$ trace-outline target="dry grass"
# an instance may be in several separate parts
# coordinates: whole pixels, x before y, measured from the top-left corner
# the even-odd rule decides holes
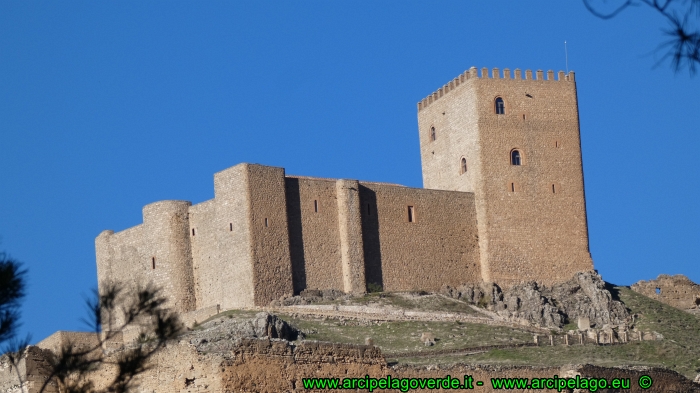
[[[319,319],[312,320],[296,318],[289,315],[280,316],[307,333],[307,339],[322,341],[356,344],[364,344],[366,337],[371,337],[376,345],[380,347],[383,352],[395,354],[420,351],[428,353],[443,350],[453,350],[488,345],[509,345],[533,342],[531,333],[505,327],[497,327],[478,324],[455,322],[426,322],[404,321],[374,323],[376,322],[348,321],[332,319],[323,320]],[[427,347],[419,340],[422,332],[432,332],[437,339],[434,346]]]
[[[641,316],[636,326],[642,331],[655,331],[664,335],[664,340],[654,341],[634,342],[622,345],[604,346],[589,345],[585,346],[576,345],[568,347],[560,346],[552,347],[548,346],[497,350],[466,356],[443,356],[431,358],[421,358],[401,359],[399,361],[414,364],[450,364],[454,363],[523,365],[544,366],[559,366],[567,364],[588,363],[603,366],[642,365],[665,367],[676,371],[692,379],[700,372],[700,320],[694,316],[638,294],[627,288],[617,287],[617,294],[632,312]]]
[[[672,369],[690,378],[700,372],[700,319],[696,316],[676,309],[636,293],[625,287],[614,287],[612,293],[625,303],[633,314],[638,314],[637,328],[644,331],[655,331],[664,335],[664,340],[639,342],[611,346],[579,345],[551,347],[547,346],[492,350],[487,352],[468,355],[439,355],[410,358],[401,357],[401,353],[422,351],[428,354],[437,351],[492,345],[532,343],[532,334],[518,329],[457,322],[375,322],[316,318],[287,315],[279,315],[284,319],[307,332],[307,339],[342,343],[363,344],[366,337],[371,337],[384,353],[395,354],[388,361],[415,364],[452,364],[457,363],[556,366],[585,363],[605,366],[638,365],[660,366]],[[465,304],[434,295],[373,293],[359,298],[355,298],[341,304],[362,304],[402,308],[410,310],[476,313]],[[255,315],[255,311],[230,311],[213,317],[249,318]],[[438,340],[434,346],[426,347],[420,340],[421,332],[432,332]]]

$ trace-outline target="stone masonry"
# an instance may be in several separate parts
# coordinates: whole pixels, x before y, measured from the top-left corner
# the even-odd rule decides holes
[[[162,288],[171,308],[182,313],[268,305],[272,301],[311,289],[334,289],[356,294],[380,286],[384,291],[439,290],[442,286],[487,281],[506,287],[530,280],[549,285],[566,281],[576,273],[594,269],[589,253],[575,81],[573,73],[545,74],[515,71],[512,79],[509,70],[489,72],[472,68],[418,104],[419,133],[425,190],[392,184],[292,176],[286,175],[283,168],[243,163],[214,174],[215,198],[195,205],[185,201],[160,201],[143,207],[143,223],[120,232],[104,231],[95,239],[99,285],[109,281],[133,284],[153,282]],[[512,156],[518,150],[517,166]]]
[[[640,281],[632,285],[631,289],[646,296],[682,310],[696,310],[700,309],[700,285],[693,282],[684,275],[675,275],[673,276],[662,274],[655,280]]]
[[[424,187],[474,193],[479,235],[481,271],[484,281],[510,286],[527,278],[548,284],[566,281],[576,272],[593,269],[589,248],[582,166],[576,86],[573,72],[566,75],[560,71],[556,81],[553,71],[549,71],[545,80],[543,71],[536,71],[536,80],[528,69],[523,76],[518,68],[511,79],[510,70],[493,69],[491,79],[487,69],[483,69],[480,78],[473,67],[418,104],[418,115]],[[517,152],[519,158],[515,165],[511,155]],[[503,105],[499,112],[498,101]]]

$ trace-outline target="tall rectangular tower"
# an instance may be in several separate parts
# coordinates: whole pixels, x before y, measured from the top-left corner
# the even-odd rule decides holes
[[[556,81],[553,71],[548,71],[546,80],[542,71],[537,71],[534,78],[529,69],[523,76],[517,68],[511,78],[510,70],[494,69],[490,78],[485,67],[479,76],[475,67],[467,71],[418,103],[418,116],[424,188],[474,192],[476,202],[482,279],[507,287],[516,283],[531,280],[551,284],[568,280],[574,273],[594,269],[589,251],[576,90],[573,71],[567,75],[560,71]]]

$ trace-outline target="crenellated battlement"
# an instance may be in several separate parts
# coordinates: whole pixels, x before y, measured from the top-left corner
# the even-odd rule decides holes
[[[548,70],[546,73],[546,78],[543,70],[536,70],[534,76],[532,70],[525,70],[524,75],[519,67],[515,69],[512,78],[510,68],[503,69],[502,74],[500,68],[493,68],[490,76],[489,71],[486,67],[482,68],[480,75],[476,67],[471,67],[439,89],[417,103],[418,111],[420,111],[428,106],[470,79],[502,79],[521,80],[544,81],[566,81],[571,82],[575,81],[574,72],[570,71],[568,74],[560,70],[557,74],[556,80],[554,70]]]

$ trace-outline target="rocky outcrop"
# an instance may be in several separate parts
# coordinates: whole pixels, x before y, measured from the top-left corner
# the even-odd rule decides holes
[[[263,312],[257,314],[251,319],[242,321],[234,319],[221,318],[207,323],[201,326],[201,329],[189,333],[189,342],[197,347],[197,349],[204,352],[221,351],[229,350],[235,346],[235,341],[245,338],[259,338],[280,339],[290,341],[295,340],[303,335],[300,330],[289,324],[275,315]]]
[[[570,280],[559,285],[544,289],[543,294],[554,301],[563,314],[567,316],[569,322],[575,323],[579,317],[587,317],[595,328],[601,328],[606,325],[617,325],[624,324],[629,317],[629,312],[622,302],[614,300],[610,291],[606,289],[604,282],[599,274],[592,272],[582,272],[577,274]]]
[[[534,282],[525,283],[503,290],[493,283],[467,284],[455,288],[443,287],[442,294],[494,311],[504,318],[516,320],[524,320],[533,325],[545,327],[561,328],[567,323],[576,322],[579,317],[587,317],[594,328],[625,324],[630,314],[622,302],[613,299],[612,294],[606,288],[601,276],[594,272],[583,272],[575,274],[569,281],[550,287],[541,286]]]
[[[308,305],[320,302],[337,300],[338,299],[342,299],[346,300],[352,297],[352,296],[341,291],[333,289],[318,290],[312,289],[307,289],[302,291],[299,295],[288,297],[283,297],[279,300],[274,300],[269,304],[274,307],[300,305]]]

